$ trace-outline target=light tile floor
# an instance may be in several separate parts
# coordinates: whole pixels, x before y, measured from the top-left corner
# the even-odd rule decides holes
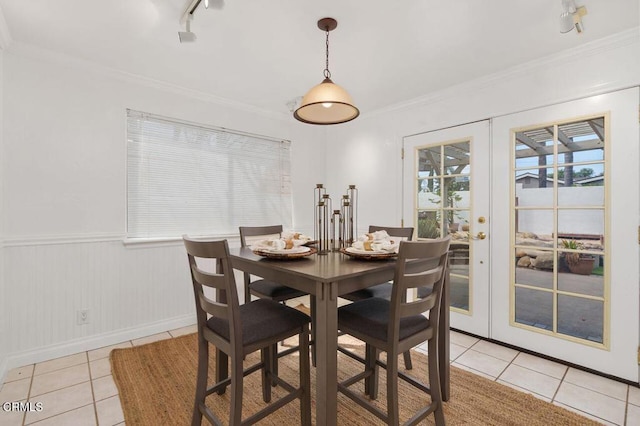
[[[43,404],[40,412],[32,405],[33,410],[25,412],[0,410],[0,426],[27,425],[99,425],[103,426],[124,425],[124,419],[116,387],[111,375],[108,353],[115,348],[134,346],[195,332],[195,325],[103,348],[14,369],[9,372],[0,391],[0,402],[38,402]],[[452,332],[450,353],[452,365],[531,394],[541,399],[577,412],[607,425],[640,425],[640,389],[636,387],[605,378],[456,332]]]

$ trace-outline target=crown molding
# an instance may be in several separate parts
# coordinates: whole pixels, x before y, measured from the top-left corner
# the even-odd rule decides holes
[[[12,43],[12,38],[2,9],[0,6],[0,50],[6,50]]]
[[[135,84],[198,100],[223,106],[272,119],[283,120],[290,118],[288,114],[281,112],[276,112],[260,108],[247,104],[218,96],[205,92],[188,88],[175,84],[127,72],[61,53],[19,42],[13,42],[6,52],[16,56],[39,60],[43,60],[65,66],[71,66],[75,67],[129,83]]]
[[[465,93],[485,89],[542,69],[573,62],[579,58],[598,55],[604,52],[640,43],[640,26],[594,41],[541,58],[514,66],[505,70],[459,84],[406,101],[391,105],[362,115],[364,119],[412,108],[429,105]]]

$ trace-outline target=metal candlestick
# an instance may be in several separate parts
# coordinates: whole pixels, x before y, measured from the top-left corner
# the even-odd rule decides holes
[[[314,240],[319,240],[320,236],[319,235],[319,229],[318,222],[320,219],[318,216],[318,210],[319,202],[321,202],[323,197],[326,193],[326,189],[324,188],[323,184],[316,184],[316,188],[314,190],[314,207],[315,205],[314,214]]]
[[[337,251],[344,247],[343,229],[344,225],[343,217],[340,210],[333,210],[331,232],[331,247],[332,251]]]
[[[345,224],[345,243],[350,246],[355,241],[358,230],[357,220],[358,192],[356,185],[349,185],[346,196],[343,198],[343,202],[345,210],[343,217]]]
[[[318,219],[317,223],[318,247],[318,254],[324,254],[329,253],[331,241],[329,230],[331,222],[332,203],[328,193],[323,194],[321,199],[318,203],[317,215]]]

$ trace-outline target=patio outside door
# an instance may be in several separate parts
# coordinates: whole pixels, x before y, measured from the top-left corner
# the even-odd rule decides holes
[[[451,327],[489,338],[489,276],[490,252],[489,248],[490,166],[489,121],[475,123],[406,137],[403,141],[404,150],[403,177],[403,218],[405,226],[415,226],[417,239],[434,238],[451,235],[452,239],[450,258],[451,270]]]

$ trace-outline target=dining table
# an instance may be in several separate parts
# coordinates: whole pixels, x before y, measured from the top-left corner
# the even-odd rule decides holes
[[[338,301],[340,296],[351,292],[393,280],[395,265],[395,258],[376,259],[362,259],[351,257],[338,251],[333,251],[292,259],[276,259],[263,257],[256,254],[248,247],[230,249],[230,256],[233,268],[245,272],[309,293],[315,299],[314,320],[316,375],[316,425],[336,425],[338,416],[337,386],[338,358],[338,323],[337,319]],[[450,395],[449,330],[449,288],[447,275],[447,284],[444,288],[439,331],[439,349],[441,388],[444,402],[448,400]]]

